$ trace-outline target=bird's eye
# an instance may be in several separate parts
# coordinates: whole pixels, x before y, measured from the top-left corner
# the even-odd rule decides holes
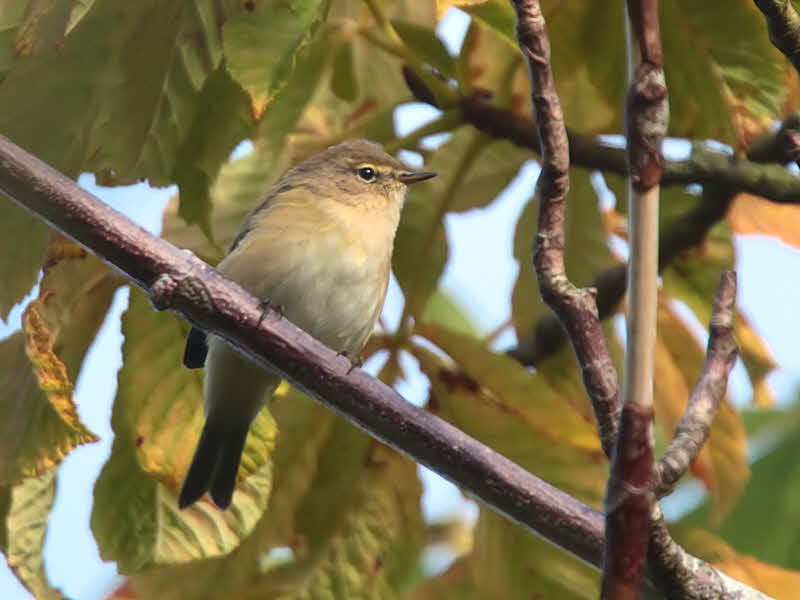
[[[376,171],[371,167],[361,167],[357,169],[357,174],[359,178],[365,182],[370,183],[374,182],[377,176]]]

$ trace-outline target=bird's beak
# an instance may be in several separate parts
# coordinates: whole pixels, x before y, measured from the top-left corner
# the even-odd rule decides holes
[[[437,174],[433,172],[403,172],[398,175],[397,178],[399,181],[407,185],[427,180],[436,176]]]

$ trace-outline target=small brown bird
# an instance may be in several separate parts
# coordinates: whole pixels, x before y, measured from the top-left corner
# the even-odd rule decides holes
[[[352,140],[333,146],[287,171],[246,219],[226,258],[217,266],[220,272],[259,298],[281,307],[286,318],[331,348],[355,360],[370,335],[383,306],[390,274],[393,243],[408,185],[431,178],[435,173],[411,171],[375,144],[364,140]],[[179,497],[179,507],[188,507],[208,492],[217,506],[223,509],[230,505],[243,448],[251,423],[279,385],[280,378],[256,365],[221,339],[193,328],[188,338],[183,362],[190,368],[207,367],[204,387],[206,422]]]

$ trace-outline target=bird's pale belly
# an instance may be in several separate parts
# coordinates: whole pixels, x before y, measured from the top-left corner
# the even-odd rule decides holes
[[[338,236],[319,236],[311,243],[306,239],[293,240],[284,236],[279,240],[272,239],[263,249],[265,255],[280,253],[280,260],[270,259],[259,265],[237,261],[235,252],[221,266],[221,270],[255,295],[281,307],[284,315],[291,321],[333,349],[354,355],[359,351],[372,331],[385,297],[389,268],[389,258],[372,256]],[[261,240],[252,240],[251,243],[260,244]]]
[[[359,351],[371,333],[383,302],[386,286],[384,277],[373,269],[367,271],[355,265],[332,261],[329,256],[326,267],[316,263],[312,266],[303,265],[272,291],[271,300],[283,307],[285,317],[333,349],[353,355]]]

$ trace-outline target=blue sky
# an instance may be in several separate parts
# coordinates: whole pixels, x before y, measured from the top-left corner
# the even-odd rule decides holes
[[[93,484],[111,448],[110,410],[116,388],[116,373],[121,363],[119,318],[127,303],[127,290],[119,291],[107,319],[88,356],[77,385],[75,397],[82,420],[102,438],[100,442],[78,448],[64,462],[58,474],[58,493],[50,524],[45,548],[46,570],[51,581],[69,597],[88,600],[104,597],[117,579],[115,565],[101,562],[89,528]],[[477,318],[487,333],[507,320],[510,314],[510,293],[519,268],[512,256],[513,229],[533,187],[539,169],[533,163],[526,165],[511,185],[489,207],[446,217],[451,256],[441,283]],[[780,367],[770,380],[780,399],[791,398],[800,374],[800,355],[796,351],[796,341],[800,336],[800,322],[796,317],[796,307],[800,305],[800,288],[795,274],[800,273],[800,252],[764,235],[737,238],[740,304],[759,332],[768,339]],[[159,231],[161,211],[175,189],[154,190],[143,184],[126,188],[97,188],[91,177],[83,176],[79,183],[153,232]],[[468,519],[475,513],[454,488],[426,471],[425,513],[431,518],[459,511]],[[398,125],[401,135],[436,115],[432,108],[413,104],[398,113]],[[30,597],[0,560],[0,597],[10,599]],[[446,44],[457,50],[465,19],[453,10],[444,26]],[[420,376],[414,376],[399,389],[409,400],[419,402],[425,398],[426,384]],[[402,300],[395,284],[391,287],[385,314],[390,324],[398,319]],[[733,397],[742,404],[749,401],[749,386],[740,368],[732,384]],[[7,325],[0,324],[0,338],[19,327],[20,308],[14,309]],[[670,504],[674,512],[685,510],[696,494],[691,489]],[[498,343],[513,344],[513,334],[508,334]]]

